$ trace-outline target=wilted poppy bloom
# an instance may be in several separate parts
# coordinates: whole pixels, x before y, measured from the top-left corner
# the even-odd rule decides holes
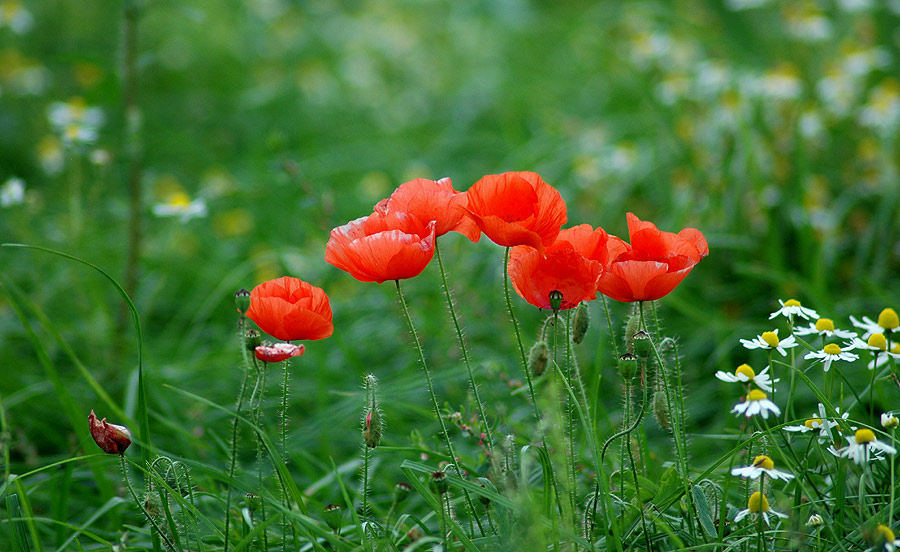
[[[246,314],[251,319],[266,333],[282,341],[301,340],[316,340],[329,337],[333,332],[332,313],[328,296],[322,289],[296,278],[290,277],[281,277],[256,286],[250,293],[250,306]]]
[[[615,237],[611,237],[609,243],[609,261],[599,281],[598,291],[613,299],[624,302],[656,300],[670,293],[709,251],[707,241],[699,230],[688,228],[682,230],[677,234],[658,230],[653,223],[642,221],[632,213],[627,214],[630,239],[630,245]]]
[[[573,308],[583,301],[596,299],[597,284],[609,251],[608,244],[609,236],[601,227],[595,230],[589,225],[585,224],[561,231],[555,241],[542,252],[528,246],[519,246],[512,248],[510,256],[509,275],[516,292],[529,303],[543,309],[553,309],[550,293],[554,291],[561,293],[560,310]]]
[[[468,204],[467,193],[454,190],[450,178],[443,178],[437,181],[419,178],[400,185],[388,199],[383,200],[376,205],[374,210],[382,215],[394,212],[402,212],[412,214],[424,222],[435,221],[435,236],[439,237],[451,231],[455,231],[464,235],[472,241],[477,242],[480,238],[481,232],[473,220],[466,216],[464,209]]]
[[[486,236],[499,245],[510,246],[527,245],[541,250],[555,240],[562,226],[567,220],[566,205],[558,191],[543,181],[538,174],[531,172],[509,172],[498,175],[486,175],[468,190],[468,205],[465,210]]]
[[[402,212],[392,212],[385,214],[376,212],[366,217],[362,217],[332,230],[326,248],[325,261],[347,272],[360,281],[382,283],[386,281],[413,278],[422,272],[434,255],[435,221],[425,224],[416,216]]]
[[[303,355],[305,351],[305,346],[301,344],[297,345],[286,342],[281,342],[275,343],[266,342],[254,348],[255,357],[262,361],[270,363],[280,362],[292,357]]]
[[[105,417],[99,421],[92,409],[89,415],[89,422],[90,432],[97,445],[105,452],[111,454],[123,454],[131,443],[131,433],[126,427],[119,425],[108,423]]]

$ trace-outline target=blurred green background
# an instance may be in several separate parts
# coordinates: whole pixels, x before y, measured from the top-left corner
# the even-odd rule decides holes
[[[569,224],[588,223],[625,236],[628,211],[669,231],[696,226],[709,238],[711,254],[659,308],[666,325],[681,337],[692,429],[718,429],[734,398],[711,374],[749,360],[765,361],[739,348],[737,340],[763,332],[779,298],[795,297],[847,328],[847,314],[875,316],[884,306],[898,306],[900,260],[898,150],[900,119],[900,4],[897,0],[600,2],[500,1],[225,1],[67,2],[0,0],[0,240],[45,246],[79,256],[124,281],[128,251],[130,150],[140,164],[142,238],[134,298],[143,322],[151,414],[157,445],[193,460],[221,464],[227,423],[222,415],[167,389],[165,383],[231,405],[240,379],[233,292],[287,273],[323,287],[331,295],[336,329],[331,339],[311,344],[292,374],[292,461],[313,478],[357,453],[362,376],[371,371],[381,379],[389,444],[406,444],[411,431],[431,429],[427,398],[391,286],[360,283],[322,261],[330,229],[365,214],[404,180],[449,176],[464,191],[484,174],[531,169],[559,189],[569,206]],[[0,273],[40,308],[90,371],[129,412],[134,408],[135,338],[114,288],[86,267],[39,252],[0,248]],[[502,301],[502,250],[485,239],[475,246],[456,234],[440,241],[493,416],[515,420],[529,416],[522,394],[510,400],[508,380],[521,378]],[[81,445],[58,411],[55,395],[18,317],[0,293],[0,387],[14,472],[69,456]],[[466,403],[465,381],[439,285],[436,265],[405,287],[450,410]],[[125,7],[137,8],[138,115],[129,134],[123,89]],[[27,314],[84,414],[98,402],[46,326]],[[594,329],[580,353],[588,377],[615,375],[606,331]],[[543,316],[516,298],[526,335],[535,335]],[[596,398],[614,410],[618,395],[608,389]],[[618,330],[627,306],[613,305]],[[602,308],[593,304],[594,328],[601,327]]]

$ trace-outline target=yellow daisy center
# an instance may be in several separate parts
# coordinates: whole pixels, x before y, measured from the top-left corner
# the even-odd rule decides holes
[[[169,206],[180,208],[186,208],[190,205],[191,201],[190,197],[186,194],[182,192],[177,192],[172,194],[167,202]]]
[[[809,419],[804,422],[804,426],[811,429],[817,429],[817,427],[821,427],[822,425],[822,420],[818,418],[812,418],[810,419]]]
[[[873,431],[866,428],[856,430],[855,435],[855,442],[858,444],[863,444],[871,442],[875,440],[875,436]]]
[[[755,372],[750,366],[746,364],[741,364],[735,371],[735,375],[737,376],[743,373],[748,379],[752,381],[755,377]]]
[[[838,345],[834,344],[827,344],[823,349],[824,352],[829,355],[838,355],[841,353],[841,349]]]
[[[800,307],[801,303],[798,301],[794,299],[790,299],[784,302],[784,306],[789,307]]]
[[[768,512],[769,510],[769,506],[767,498],[758,491],[756,491],[749,497],[748,504],[748,508],[751,513]]]
[[[900,342],[898,342],[893,344],[891,348],[891,352],[896,354],[900,354]]]
[[[895,540],[895,535],[891,529],[885,525],[880,524],[874,529],[874,533],[877,539],[883,539],[883,543],[889,543],[893,544]]]
[[[867,344],[871,347],[875,347],[882,351],[886,351],[887,347],[886,337],[881,333],[872,334],[868,339]]]
[[[815,325],[816,330],[820,332],[824,331],[828,331],[833,332],[835,328],[834,324],[832,319],[826,318],[820,318]]]
[[[753,389],[747,396],[748,401],[756,401],[765,400],[767,396],[764,392],[758,389]]]
[[[761,336],[763,341],[770,347],[774,348],[778,346],[780,342],[778,335],[771,331],[765,331]]]
[[[896,311],[891,308],[884,308],[879,315],[877,324],[883,328],[892,330],[898,328],[900,325],[900,320]]]
[[[765,455],[759,455],[754,459],[753,466],[765,469],[770,470],[774,469],[774,464],[773,460],[769,457]]]

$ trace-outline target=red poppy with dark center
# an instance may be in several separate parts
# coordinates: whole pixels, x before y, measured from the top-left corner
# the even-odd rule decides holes
[[[418,217],[404,212],[392,212],[385,214],[376,212],[366,217],[362,217],[332,230],[326,249],[325,261],[345,271],[360,281],[383,283],[385,281],[411,278],[420,274],[434,256],[435,221],[424,224]]]
[[[290,277],[284,277],[268,281],[255,287],[250,293],[250,306],[246,314],[251,319],[266,333],[282,341],[303,340],[316,340],[329,337],[333,332],[332,313],[328,296],[323,290],[299,279]]]
[[[267,342],[255,347],[254,351],[256,358],[262,361],[270,363],[280,362],[292,357],[304,355],[305,350],[305,346],[301,344],[297,345],[288,342],[270,343]]]
[[[511,249],[509,275],[515,290],[523,299],[541,309],[552,309],[551,292],[559,292],[562,297],[559,309],[563,310],[573,308],[581,302],[595,299],[598,281],[608,254],[608,235],[602,228],[594,229],[585,224],[561,231],[555,242],[548,246],[543,253],[529,246],[518,246]]]
[[[702,258],[709,254],[708,242],[699,230],[691,228],[682,229],[678,234],[658,230],[653,223],[642,221],[632,213],[627,214],[631,245],[613,236],[608,243],[609,261],[599,281],[598,290],[612,299],[624,302],[655,300],[665,296],[675,288]]]
[[[499,245],[510,246],[527,245],[541,250],[555,240],[562,225],[567,221],[566,206],[558,191],[542,180],[540,176],[532,172],[508,172],[498,175],[487,175],[474,184],[468,191],[468,206],[464,209],[485,235]]]
[[[475,243],[480,239],[481,232],[473,220],[467,217],[463,209],[468,205],[467,193],[454,190],[450,178],[443,178],[437,181],[419,178],[400,185],[389,198],[381,201],[373,209],[382,216],[394,212],[402,212],[412,214],[422,221],[435,221],[435,236],[439,237],[451,231],[461,233]]]
[[[125,427],[120,425],[108,423],[105,417],[99,421],[92,409],[89,415],[89,426],[92,437],[98,446],[105,452],[111,454],[123,454],[131,443],[131,432]]]

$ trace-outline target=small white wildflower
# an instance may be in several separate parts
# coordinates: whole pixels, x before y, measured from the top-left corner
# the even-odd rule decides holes
[[[746,364],[742,364],[735,370],[734,374],[722,371],[719,371],[715,374],[716,378],[722,381],[733,383],[737,382],[742,383],[747,383],[752,382],[761,389],[767,392],[772,392],[772,378],[768,375],[769,365],[759,373],[757,375],[752,368]],[[773,382],[781,381],[777,379]]]
[[[806,526],[811,527],[820,527],[824,525],[824,521],[822,517],[818,514],[812,514],[807,521]]]
[[[207,207],[205,201],[202,199],[191,200],[187,194],[180,192],[171,195],[168,201],[164,203],[159,203],[153,206],[153,214],[158,217],[165,217],[180,216],[182,223],[194,218],[207,216]]]
[[[881,453],[885,453],[891,455],[897,453],[896,449],[888,445],[877,440],[873,431],[866,428],[856,430],[854,437],[847,437],[848,441],[848,446],[839,451],[841,456],[849,458],[858,464],[861,464],[870,461],[882,459]]]
[[[733,475],[751,479],[758,479],[763,473],[774,479],[780,479],[786,481],[791,479],[795,476],[790,473],[774,469],[774,461],[768,456],[764,455],[756,456],[751,465],[732,469],[731,474]]]
[[[832,362],[840,360],[850,362],[857,360],[860,357],[856,354],[844,351],[837,344],[827,344],[820,350],[807,353],[803,358],[808,360],[812,359],[816,359],[824,361],[824,371],[829,372]]]
[[[740,343],[747,349],[756,349],[775,350],[780,353],[783,357],[788,355],[785,349],[793,348],[797,346],[796,340],[793,335],[781,340],[778,338],[778,330],[776,329],[773,331],[767,331],[752,340],[740,339]]]
[[[779,518],[787,518],[788,516],[770,509],[767,498],[758,491],[756,491],[748,498],[748,508],[740,511],[734,518],[735,523],[739,522],[749,515],[762,515],[766,525],[769,525],[769,515],[773,515]]]
[[[21,178],[11,177],[0,187],[0,207],[7,207],[22,204],[25,198],[25,182]]]
[[[894,416],[892,412],[881,413],[881,426],[887,429],[892,429],[897,428],[900,423],[900,419]]]
[[[795,315],[805,319],[818,319],[819,315],[813,310],[802,306],[800,302],[794,299],[783,301],[779,299],[779,303],[782,307],[770,315],[769,319],[773,319],[780,315],[790,318]]]
[[[804,433],[814,431],[818,431],[818,441],[821,443],[830,443],[834,441],[831,431],[833,428],[840,432],[840,424],[827,416],[824,405],[818,404],[818,413],[814,413],[811,417],[806,420],[803,425],[795,426],[786,426],[782,428],[786,431]],[[841,414],[839,408],[836,408],[836,412],[841,415],[841,419],[846,420],[849,415],[849,411]]]
[[[748,418],[755,415],[761,415],[764,419],[768,418],[770,412],[776,415],[780,415],[780,410],[776,404],[769,400],[764,392],[758,389],[753,389],[745,398],[745,400],[735,405],[731,411],[739,415],[743,415]]]
[[[815,334],[827,338],[834,336],[844,339],[851,339],[857,336],[856,332],[846,330],[836,329],[832,319],[826,318],[820,318],[814,323],[810,323],[808,327],[798,327],[794,329],[794,334],[801,336]]]

